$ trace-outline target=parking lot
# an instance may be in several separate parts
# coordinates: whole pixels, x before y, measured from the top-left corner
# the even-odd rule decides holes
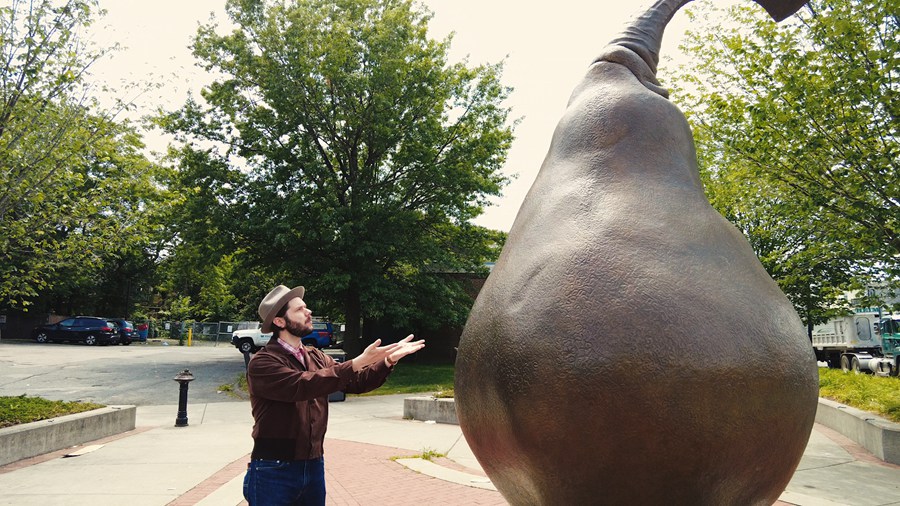
[[[55,400],[76,401],[90,401],[108,405],[120,404],[155,405],[177,404],[179,384],[172,379],[184,369],[188,369],[196,379],[189,385],[189,402],[222,402],[236,400],[226,393],[218,393],[218,386],[232,383],[245,368],[243,356],[232,346],[227,344],[196,346],[165,345],[161,342],[135,343],[129,346],[88,346],[80,344],[40,344],[30,341],[0,340],[0,396],[12,396],[25,394]]]

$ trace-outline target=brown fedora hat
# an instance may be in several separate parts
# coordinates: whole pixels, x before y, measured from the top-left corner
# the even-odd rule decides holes
[[[301,286],[290,289],[283,285],[279,285],[269,292],[259,305],[258,313],[263,322],[261,329],[263,333],[268,333],[273,331],[272,326],[272,321],[280,310],[292,299],[296,297],[302,298],[305,292],[305,288]]]

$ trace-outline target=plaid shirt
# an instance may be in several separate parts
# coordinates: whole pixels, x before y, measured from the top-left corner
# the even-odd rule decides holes
[[[306,357],[307,353],[305,349],[301,343],[300,348],[296,348],[280,338],[278,338],[278,343],[286,350],[290,353],[305,367],[307,367],[307,362]]]

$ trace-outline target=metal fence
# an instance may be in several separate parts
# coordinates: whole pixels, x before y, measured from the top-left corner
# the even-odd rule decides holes
[[[252,321],[224,322],[190,322],[168,321],[151,321],[149,325],[149,338],[168,339],[174,339],[184,343],[189,339],[206,343],[211,343],[216,346],[221,343],[231,345],[231,334],[237,330],[258,328],[260,322]]]

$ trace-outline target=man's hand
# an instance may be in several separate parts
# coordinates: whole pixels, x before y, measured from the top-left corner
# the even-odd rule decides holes
[[[388,354],[385,359],[388,365],[391,366],[395,365],[399,360],[408,355],[416,352],[425,347],[425,343],[423,339],[416,341],[411,341],[415,335],[411,334],[397,343],[398,348]]]
[[[402,358],[419,350],[424,347],[424,340],[412,341],[413,335],[411,334],[399,342],[380,347],[381,339],[378,339],[370,345],[358,356],[351,361],[353,370],[355,372],[383,360],[390,365],[394,364]]]

